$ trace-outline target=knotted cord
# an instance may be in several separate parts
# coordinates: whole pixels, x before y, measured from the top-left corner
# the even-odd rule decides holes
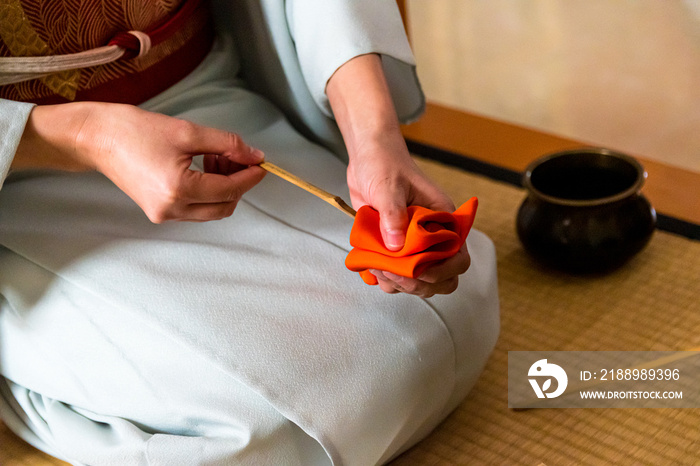
[[[190,0],[184,2],[180,9],[166,21],[146,31],[135,31],[119,32],[111,39],[107,45],[76,53],[43,56],[25,57],[0,57],[0,85],[13,84],[38,78],[58,72],[107,64],[122,59],[129,59],[146,55],[152,48],[164,41],[182,27],[189,15],[193,13],[202,0]]]

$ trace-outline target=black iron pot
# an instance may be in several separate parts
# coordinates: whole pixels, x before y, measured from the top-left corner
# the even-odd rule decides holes
[[[618,267],[645,247],[652,235],[656,224],[656,212],[640,191],[647,175],[640,163],[632,157],[605,149],[590,148],[560,152],[540,158],[529,165],[523,177],[523,183],[528,193],[517,214],[517,233],[526,250],[543,262],[558,269],[575,273],[604,272]]]

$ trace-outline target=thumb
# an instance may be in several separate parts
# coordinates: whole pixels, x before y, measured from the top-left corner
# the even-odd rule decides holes
[[[384,206],[380,205],[373,206],[378,210],[380,217],[380,231],[386,248],[392,251],[397,251],[404,247],[406,237],[406,233],[408,225],[408,213],[405,204],[392,203],[388,203]]]

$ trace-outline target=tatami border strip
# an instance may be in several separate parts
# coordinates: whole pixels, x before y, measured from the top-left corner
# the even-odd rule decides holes
[[[479,160],[469,156],[449,151],[411,140],[405,139],[410,152],[416,155],[464,170],[468,172],[485,176],[492,179],[510,184],[517,187],[522,188],[522,179],[523,173]],[[657,229],[680,235],[693,240],[700,240],[700,225],[683,220],[661,212],[657,212]]]

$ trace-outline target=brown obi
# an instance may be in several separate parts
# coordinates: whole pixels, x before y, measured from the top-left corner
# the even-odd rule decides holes
[[[86,2],[79,0],[67,0],[60,2],[38,2],[27,0],[10,0],[0,3],[0,56],[40,56],[76,53],[110,44],[115,36],[131,30],[146,31],[166,28],[166,35],[144,55],[131,58],[129,54],[112,63],[56,73],[40,78],[14,84],[0,86],[0,98],[43,104],[52,104],[76,101],[97,101],[139,104],[165,90],[187,75],[200,63],[210,50],[214,35],[207,1],[190,0],[138,1],[108,0],[100,2]],[[196,3],[186,15],[178,14],[188,1]]]

